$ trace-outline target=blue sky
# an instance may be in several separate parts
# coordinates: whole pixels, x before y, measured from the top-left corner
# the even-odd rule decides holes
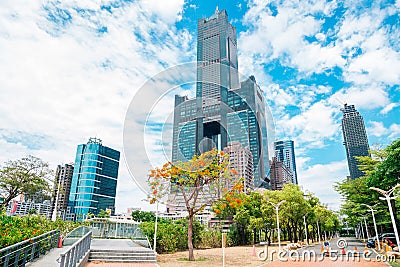
[[[275,139],[294,139],[296,148],[299,182],[303,189],[313,192],[331,208],[337,209],[341,202],[332,188],[333,183],[344,179],[348,172],[340,125],[340,107],[343,103],[354,104],[364,117],[370,144],[386,145],[400,136],[399,108],[400,58],[399,1],[187,1],[181,0],[151,1],[80,1],[76,0],[35,2],[4,0],[0,7],[0,89],[1,104],[0,109],[0,162],[30,154],[41,157],[54,167],[58,164],[73,161],[77,144],[86,142],[90,136],[100,137],[105,145],[123,150],[123,128],[126,111],[137,90],[150,78],[166,68],[196,60],[196,24],[198,18],[210,16],[217,7],[227,10],[231,23],[236,27],[238,36],[239,70],[246,75],[254,75],[264,92],[275,122]],[[117,211],[123,211],[128,207],[142,206],[145,197],[132,180],[122,158],[117,199]],[[146,138],[146,145],[154,166],[165,160],[165,156],[153,152],[160,151],[160,146],[168,146],[169,142],[161,142],[160,132],[154,130]],[[173,93],[164,97],[154,109],[152,116],[157,123],[167,121],[165,114],[171,116]],[[140,170],[143,177],[147,170]]]

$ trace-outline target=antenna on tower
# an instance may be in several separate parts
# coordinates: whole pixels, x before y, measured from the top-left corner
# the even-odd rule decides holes
[[[334,99],[342,106],[344,106],[345,102],[341,100],[338,96],[337,96],[336,95]]]

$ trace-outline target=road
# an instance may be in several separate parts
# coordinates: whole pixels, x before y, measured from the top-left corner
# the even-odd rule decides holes
[[[364,257],[362,253],[366,252],[365,245],[358,240],[350,237],[351,238],[341,238],[346,241],[347,245],[344,249],[348,256],[343,256],[341,255],[343,251],[338,247],[337,243],[338,239],[336,238],[331,240],[330,243],[331,251],[337,251],[336,253],[332,253],[331,256],[323,256],[321,250],[322,244],[319,244],[305,247],[297,250],[297,252],[292,251],[291,256],[286,255],[279,259],[276,255],[273,262],[270,261],[271,257],[266,260],[266,264],[260,266],[271,267],[291,266],[298,267],[309,267],[307,266],[315,267],[319,266],[330,267],[330,266],[351,267],[355,266],[358,267],[385,267],[387,266],[385,262],[380,261],[378,255],[370,249],[368,249],[368,253]],[[357,257],[352,254],[356,250],[361,254]],[[312,255],[310,257],[306,255]]]

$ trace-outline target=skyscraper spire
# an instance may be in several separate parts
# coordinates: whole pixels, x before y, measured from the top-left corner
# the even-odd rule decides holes
[[[219,12],[218,5],[217,5],[215,10],[215,14],[218,14]]]

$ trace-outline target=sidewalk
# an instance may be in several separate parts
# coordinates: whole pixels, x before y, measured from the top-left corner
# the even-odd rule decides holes
[[[71,246],[65,246],[61,248],[55,248],[51,250],[46,254],[44,255],[32,262],[27,263],[26,266],[33,267],[50,267],[59,266],[59,262],[57,262],[57,259],[59,259],[61,253],[63,253],[68,250]]]

